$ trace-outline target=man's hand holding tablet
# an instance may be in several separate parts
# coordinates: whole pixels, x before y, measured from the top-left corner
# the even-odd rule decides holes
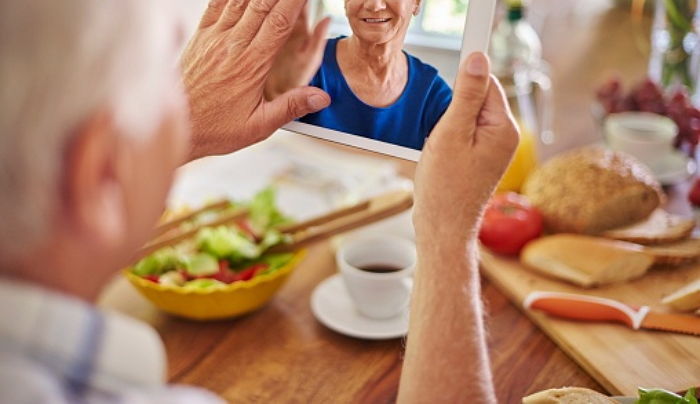
[[[500,85],[489,73],[488,60],[482,53],[474,53],[461,63],[452,102],[428,140],[417,168],[414,215],[418,261],[412,298],[410,324],[399,395],[399,402],[449,402],[490,403],[497,402],[493,389],[484,330],[478,270],[477,234],[484,206],[504,172],[518,144],[518,131]]]

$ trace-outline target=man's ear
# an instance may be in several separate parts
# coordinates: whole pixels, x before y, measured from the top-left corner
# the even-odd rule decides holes
[[[418,15],[420,10],[421,0],[416,0],[413,11],[412,15],[416,16]]]
[[[109,114],[105,112],[98,112],[78,127],[66,151],[63,187],[65,223],[74,231],[74,235],[82,239],[87,247],[110,250],[115,248],[122,243],[125,237],[127,216],[123,187],[116,174],[117,155],[120,151],[118,133]]]

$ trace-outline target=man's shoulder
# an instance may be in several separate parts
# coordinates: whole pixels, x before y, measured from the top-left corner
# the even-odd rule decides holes
[[[67,403],[61,383],[50,371],[38,363],[10,352],[0,352],[0,403],[35,403],[60,404]]]
[[[75,402],[78,396],[81,402],[88,403],[103,403],[122,402],[146,404],[224,404],[223,400],[212,393],[203,389],[188,386],[166,385],[142,389],[123,389],[118,392],[109,392],[93,390],[87,386],[78,393],[71,391],[66,386],[64,381],[60,379],[40,363],[11,352],[0,352],[0,403],[27,404],[41,403],[46,404],[66,404]]]

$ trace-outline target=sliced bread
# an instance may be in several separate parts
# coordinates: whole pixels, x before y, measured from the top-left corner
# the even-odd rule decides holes
[[[647,245],[666,243],[670,243],[688,238],[692,232],[695,226],[695,220],[691,218],[687,218],[672,214],[662,209],[656,209],[652,214],[642,221],[626,226],[606,231],[600,234],[605,237]]]
[[[655,265],[666,266],[678,266],[688,264],[696,261],[700,256],[700,239],[693,238],[667,244],[654,245],[645,247],[645,251],[654,257],[654,261]]]
[[[654,258],[645,252],[643,246],[626,242],[573,234],[559,234],[540,238],[526,245],[521,254],[521,261],[527,266],[537,272],[585,287],[591,287],[634,279],[642,276],[654,263]]]
[[[679,311],[692,311],[700,308],[700,278],[666,297],[661,302]]]

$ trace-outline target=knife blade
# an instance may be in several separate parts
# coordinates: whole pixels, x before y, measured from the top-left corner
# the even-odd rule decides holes
[[[638,331],[640,328],[688,334],[700,336],[700,318],[690,315],[662,313],[651,311],[648,306],[637,307],[625,304],[615,300],[591,296],[557,292],[536,291],[529,294],[523,302],[524,309],[540,310],[554,316],[577,320],[590,321],[607,321],[618,322]]]

